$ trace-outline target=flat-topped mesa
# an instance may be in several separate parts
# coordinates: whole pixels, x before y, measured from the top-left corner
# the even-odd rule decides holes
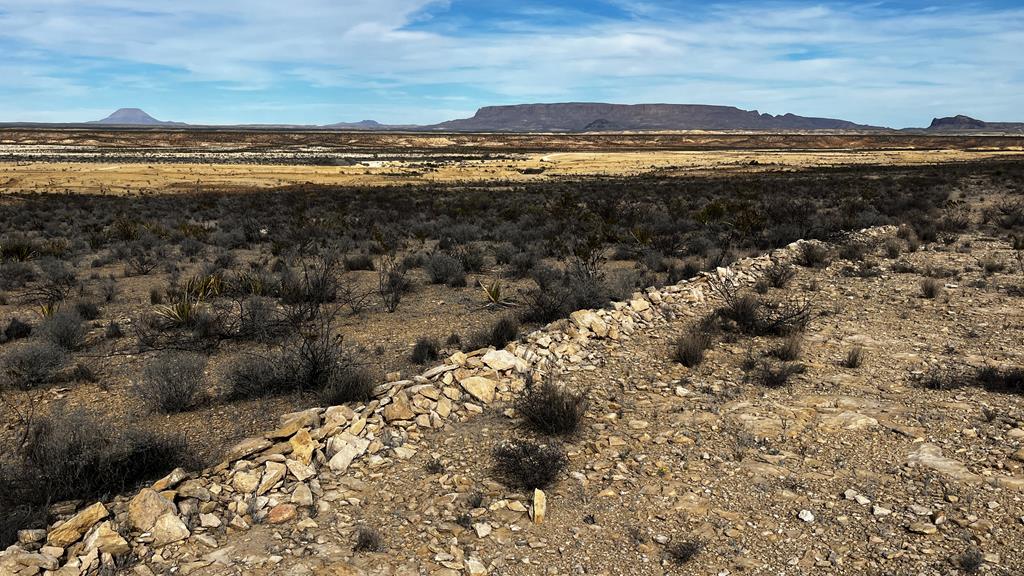
[[[677,104],[640,104],[632,105],[597,103],[548,103],[481,107],[472,118],[444,122],[432,128],[459,131],[523,131],[556,132],[655,130],[877,130],[881,128],[836,119],[807,117],[789,114],[775,116],[728,106]]]

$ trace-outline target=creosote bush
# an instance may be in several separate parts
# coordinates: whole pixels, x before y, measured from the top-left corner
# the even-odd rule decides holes
[[[575,393],[555,383],[551,377],[546,378],[538,385],[532,384],[532,376],[527,380],[528,388],[516,403],[516,409],[528,427],[536,432],[551,435],[570,435],[576,433],[589,404],[584,391]]]
[[[84,341],[85,331],[81,317],[76,310],[60,309],[44,320],[39,327],[38,332],[41,337],[67,350],[73,350],[79,348]]]
[[[771,355],[780,360],[786,362],[790,362],[798,359],[801,353],[803,341],[802,333],[795,333],[784,338],[782,342],[771,351]]]
[[[353,552],[380,552],[384,550],[384,543],[382,535],[375,529],[365,526],[359,526],[356,531],[356,540],[353,546]]]
[[[499,445],[494,452],[494,473],[498,480],[511,488],[524,490],[543,489],[552,484],[560,475],[568,463],[564,450],[558,445],[540,445],[527,440],[512,440]]]
[[[798,264],[805,267],[823,268],[829,264],[829,249],[824,245],[817,243],[806,242],[801,244],[800,243],[797,259]]]
[[[68,412],[59,409],[55,412],[37,420],[31,428],[28,443],[19,460],[4,466],[0,471],[0,525],[6,539],[0,545],[9,545],[15,523],[25,523],[17,528],[45,527],[45,509],[50,503],[73,499],[100,499],[134,489],[141,483],[162,477],[175,468],[198,469],[203,465],[191,456],[183,438],[163,435],[122,422],[113,423],[79,410]]]
[[[439,360],[439,346],[436,340],[425,337],[420,337],[416,342],[411,353],[411,361],[419,365],[421,365]]]
[[[860,346],[855,346],[848,351],[842,363],[842,366],[847,368],[854,369],[861,367],[863,363],[865,355],[864,347]]]
[[[700,553],[703,549],[703,544],[697,541],[688,540],[671,544],[665,549],[673,563],[680,565],[688,563]]]
[[[920,290],[922,298],[931,299],[935,298],[942,292],[942,286],[935,278],[924,278],[920,283]]]
[[[0,358],[0,389],[8,385],[24,390],[30,389],[51,383],[57,374],[67,361],[67,355],[64,349],[48,341],[32,339],[10,345]]]
[[[154,358],[144,367],[142,380],[136,385],[135,392],[150,409],[162,413],[175,413],[190,410],[196,406],[203,392],[204,373],[206,365],[206,358],[198,354],[186,353],[172,353]]]
[[[507,316],[500,319],[488,329],[475,333],[471,338],[469,342],[468,350],[475,350],[488,347],[493,347],[496,349],[503,349],[508,343],[518,339],[520,326],[518,321],[513,317]]]
[[[332,324],[327,320],[322,320],[306,328],[296,337],[285,343],[278,353],[264,356],[254,355],[236,358],[227,371],[226,382],[229,399],[247,399],[295,393],[309,393],[318,394],[336,404],[369,399],[372,393],[374,385],[371,377],[359,367],[343,346],[343,337],[332,332]]]
[[[433,252],[427,260],[424,267],[431,283],[436,284],[445,284],[451,287],[464,287],[467,285],[466,280],[466,271],[462,261],[458,258],[442,252]]]
[[[772,389],[781,388],[787,385],[791,377],[795,375],[804,373],[806,369],[804,365],[799,363],[774,361],[766,359],[761,359],[756,361],[752,369],[748,372],[747,376],[748,380],[759,386]]]
[[[707,330],[702,330],[696,327],[679,337],[676,341],[674,346],[673,353],[675,360],[684,366],[691,368],[698,366],[703,361],[706,351],[714,345],[714,339],[711,333]]]

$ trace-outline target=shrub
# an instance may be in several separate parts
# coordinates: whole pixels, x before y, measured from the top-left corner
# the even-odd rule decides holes
[[[981,550],[975,547],[972,547],[959,556],[956,560],[958,567],[970,574],[976,573],[980,570],[984,563],[984,555]]]
[[[775,348],[771,352],[772,356],[780,360],[787,362],[796,360],[800,357],[802,346],[802,334],[796,333],[788,336]]]
[[[3,333],[7,341],[11,341],[26,338],[32,334],[32,326],[16,318],[12,318],[9,322]]]
[[[293,387],[289,381],[284,369],[279,363],[280,357],[245,356],[236,358],[230,363],[225,376],[228,397],[232,399],[248,399],[283,394],[292,391]]]
[[[537,287],[527,291],[521,295],[525,305],[523,318],[529,322],[546,323],[565,317],[576,310],[601,308],[609,302],[608,291],[597,277],[576,270],[562,271],[540,266],[536,268],[532,274]]]
[[[706,330],[692,329],[685,334],[681,336],[676,340],[674,348],[674,357],[676,361],[689,368],[697,367],[703,360],[706,350],[710,348],[714,342],[712,335]]]
[[[789,265],[776,261],[765,272],[764,277],[772,287],[781,289],[786,287],[791,280],[796,276],[796,269]]]
[[[717,291],[724,301],[723,305],[716,309],[715,314],[718,318],[725,320],[727,327],[746,334],[761,336],[766,335],[788,335],[805,330],[813,318],[811,303],[807,301],[763,299],[754,294],[741,292],[723,283],[712,286],[712,290]]]
[[[843,244],[839,250],[839,256],[843,259],[854,262],[858,262],[863,260],[865,256],[870,250],[870,246],[864,242],[855,240],[851,240]]]
[[[43,419],[34,426],[26,453],[26,464],[29,472],[35,476],[37,490],[41,490],[43,499],[50,497],[54,501],[79,498],[99,497],[109,494],[122,493],[142,481],[155,479],[166,474],[176,467],[194,467],[195,463],[189,458],[184,440],[178,437],[162,436],[147,430],[101,421],[96,417],[80,411],[65,413],[59,411]]]
[[[9,497],[16,493],[13,488],[0,485],[1,489],[7,497],[0,496],[0,547],[5,548],[18,542],[18,532],[23,529],[36,528],[46,528],[47,516],[47,510],[45,504],[39,503],[26,503]]]
[[[883,246],[884,253],[888,259],[897,259],[901,254],[902,250],[902,246],[898,239],[889,237],[885,242]]]
[[[464,266],[460,260],[449,255],[439,252],[434,252],[428,259],[425,265],[425,269],[431,283],[436,284],[445,284],[451,287],[466,287],[466,276]]]
[[[11,346],[5,353],[0,367],[5,375],[8,382],[21,389],[29,389],[52,382],[56,374],[67,362],[66,352],[60,347],[48,341],[27,341]]]
[[[392,313],[397,309],[403,296],[409,289],[410,285],[406,275],[407,271],[390,257],[381,258],[381,263],[378,267],[378,292],[382,299],[386,311]]]
[[[671,544],[666,550],[672,562],[679,565],[685,564],[689,562],[703,550],[703,545],[699,542],[689,540]]]
[[[942,291],[941,285],[935,278],[924,278],[920,283],[920,292],[922,297],[928,299],[935,299]]]
[[[518,321],[513,317],[507,316],[500,319],[493,325],[489,329],[478,332],[470,339],[469,346],[470,350],[492,347],[499,349],[504,348],[508,343],[517,339],[520,327]]]
[[[523,418],[528,427],[536,432],[551,435],[569,435],[575,433],[589,405],[585,392],[576,393],[556,384],[548,377],[538,386],[529,386],[526,392],[516,403],[516,410]]]
[[[842,363],[842,366],[847,368],[854,369],[859,368],[863,363],[865,354],[864,352],[864,348],[860,346],[856,346],[848,351]]]
[[[270,356],[247,356],[236,359],[227,370],[226,379],[229,399],[247,399],[293,393],[315,393],[332,400],[335,404],[368,399],[372,396],[373,380],[364,372],[359,370],[342,346],[342,336],[332,334],[331,324],[327,321],[322,321],[285,344],[280,353]]]
[[[238,336],[244,339],[259,342],[269,342],[279,337],[287,331],[286,323],[279,316],[277,308],[272,299],[258,296],[253,296],[241,302],[238,327]]]
[[[509,263],[509,272],[512,277],[516,279],[520,279],[528,277],[536,267],[540,259],[536,253],[528,251],[522,251],[515,254]]]
[[[416,341],[411,354],[411,360],[416,364],[421,365],[438,360],[439,356],[439,347],[437,341],[426,337],[421,337]]]
[[[367,370],[353,366],[348,366],[339,370],[324,386],[319,392],[319,396],[323,405],[332,406],[353,402],[364,401],[372,398],[376,382],[372,375]]]
[[[483,270],[485,263],[485,253],[474,244],[461,246],[455,251],[455,255],[461,263],[464,270],[473,273],[479,273]]]
[[[346,256],[344,260],[344,265],[347,270],[352,271],[372,271],[375,269],[372,256],[366,253],[357,253],[357,254]]]
[[[73,310],[61,309],[51,315],[40,324],[38,332],[41,337],[67,350],[77,349],[83,343],[85,332],[82,319],[77,312]]]
[[[818,243],[805,242],[800,245],[798,254],[796,260],[801,266],[819,268],[827,266],[829,259],[829,251],[826,245]]]
[[[698,262],[692,259],[687,259],[680,265],[673,265],[668,268],[667,284],[676,284],[683,280],[688,280],[694,278],[701,272],[701,268]]]
[[[197,354],[173,353],[155,358],[145,366],[142,379],[135,387],[136,393],[150,409],[163,413],[174,413],[186,411],[195,406],[203,390],[204,372],[206,365],[206,358]]]
[[[988,391],[1000,393],[1024,394],[1024,368],[1015,367],[1013,368],[1007,368],[983,367],[976,372],[975,377],[976,383]]]
[[[753,368],[748,375],[749,380],[758,385],[768,388],[780,388],[787,385],[790,378],[794,375],[803,373],[806,371],[804,364],[783,362],[775,362],[762,360],[755,363]]]
[[[561,447],[556,445],[541,445],[525,440],[515,440],[499,445],[494,452],[494,475],[504,484],[514,489],[531,490],[545,488],[557,480],[567,464],[567,458]]]
[[[356,541],[353,547],[353,552],[379,552],[384,550],[384,545],[383,538],[377,530],[366,526],[359,526],[356,531]]]
[[[100,309],[95,303],[83,301],[75,303],[75,310],[82,319],[87,320],[96,320],[100,315]]]

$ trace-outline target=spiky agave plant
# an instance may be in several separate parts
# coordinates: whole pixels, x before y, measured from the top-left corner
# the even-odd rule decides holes
[[[496,278],[487,285],[483,281],[478,280],[480,286],[489,302],[487,306],[508,307],[516,305],[513,301],[503,297],[503,285],[500,279]]]
[[[154,308],[154,314],[163,320],[168,325],[175,327],[189,326],[194,322],[199,309],[200,301],[182,297],[178,301],[165,305],[159,305]]]

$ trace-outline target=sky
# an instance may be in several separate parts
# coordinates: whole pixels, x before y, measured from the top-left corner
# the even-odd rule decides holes
[[[392,124],[429,123],[470,116],[479,106],[539,102],[590,101],[594,102],[720,104],[765,112],[841,118],[859,123],[897,127],[926,126],[932,117],[965,114],[991,121],[1024,121],[1024,0],[802,2],[643,0],[11,0],[0,0],[0,121],[71,122],[98,119],[121,107],[140,107],[159,119],[202,124],[267,123],[323,124],[370,119]]]

